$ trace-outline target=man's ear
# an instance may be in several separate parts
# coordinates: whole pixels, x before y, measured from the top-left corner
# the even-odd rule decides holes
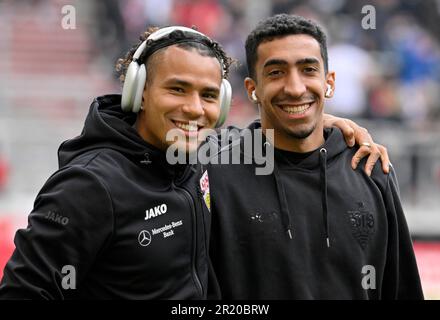
[[[147,90],[147,85],[145,85],[144,90],[142,96],[141,106],[140,111],[142,111],[146,108],[144,108],[145,104],[145,100],[146,100],[148,95]]]
[[[335,89],[335,72],[333,71],[331,71],[326,74],[326,81],[325,96],[326,98],[330,98],[333,97]]]
[[[256,93],[256,85],[255,81],[251,78],[250,77],[246,77],[244,81],[244,84],[248,95],[248,99],[253,103],[256,104],[258,104],[258,97]]]

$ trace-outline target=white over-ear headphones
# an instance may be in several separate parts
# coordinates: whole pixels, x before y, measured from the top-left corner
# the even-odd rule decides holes
[[[330,84],[327,84],[327,89],[325,93],[325,97],[329,98],[333,90],[332,89]]]
[[[148,40],[156,41],[165,37],[176,30],[196,34],[205,38],[211,41],[211,39],[202,33],[190,28],[179,26],[173,26],[160,29],[154,32],[138,47],[133,56],[133,58],[126,72],[122,94],[121,106],[124,111],[137,113],[141,109],[142,101],[142,97],[145,85],[147,74],[145,64],[137,61],[146,48]],[[225,121],[230,108],[232,95],[232,89],[228,80],[223,78],[221,86],[219,99],[220,103],[220,114],[217,122],[215,126],[220,127]],[[222,69],[222,78],[224,75],[223,62],[219,57]],[[189,37],[180,42],[188,41],[189,42],[194,40],[193,38]],[[162,47],[172,45],[176,42],[171,42]]]

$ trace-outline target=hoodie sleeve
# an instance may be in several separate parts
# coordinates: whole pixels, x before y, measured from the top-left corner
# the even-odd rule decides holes
[[[383,282],[382,295],[382,299],[423,299],[423,293],[415,257],[412,242],[400,200],[399,189],[395,172],[392,167],[387,180],[386,190],[384,198],[388,214],[388,251]]]
[[[104,186],[96,177],[85,168],[78,166],[73,166],[61,170],[52,175],[43,187],[35,200],[34,207],[28,218],[28,225],[26,229],[17,230],[14,241],[16,247],[4,270],[4,276],[0,284],[0,299],[67,299],[75,296],[76,291],[81,287],[81,283],[98,254],[103,248],[111,236],[113,228],[113,217],[111,200]]]

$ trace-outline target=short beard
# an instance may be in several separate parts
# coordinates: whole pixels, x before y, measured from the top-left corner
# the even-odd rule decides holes
[[[312,127],[304,130],[299,131],[289,132],[289,135],[294,138],[297,139],[305,139],[311,135],[312,133],[316,128],[316,124],[315,123]]]

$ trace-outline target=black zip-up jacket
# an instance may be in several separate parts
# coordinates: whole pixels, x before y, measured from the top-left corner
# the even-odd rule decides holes
[[[364,173],[362,164],[354,171],[350,164],[356,148],[347,148],[341,132],[337,129],[325,130],[325,145],[294,163],[288,153],[275,149],[275,164],[273,174],[256,176],[255,171],[256,165],[213,165],[209,167],[213,221],[212,226],[211,257],[223,299],[422,299],[423,295],[411,240],[399,198],[399,191],[394,170],[387,175],[383,173],[378,162],[370,178]],[[253,131],[262,127],[258,121],[248,127]],[[245,150],[242,144],[236,144],[234,148]]]
[[[23,298],[68,299],[80,298],[95,299],[203,299],[207,297],[208,264],[207,250],[210,215],[197,188],[202,174],[200,166],[169,165],[163,152],[146,143],[132,126],[137,115],[122,113],[120,106],[121,95],[107,95],[95,99],[91,106],[81,135],[62,144],[59,150],[59,170],[50,177],[37,196],[27,229],[17,231],[15,238],[16,248],[4,271],[4,276],[0,285],[0,299]]]

